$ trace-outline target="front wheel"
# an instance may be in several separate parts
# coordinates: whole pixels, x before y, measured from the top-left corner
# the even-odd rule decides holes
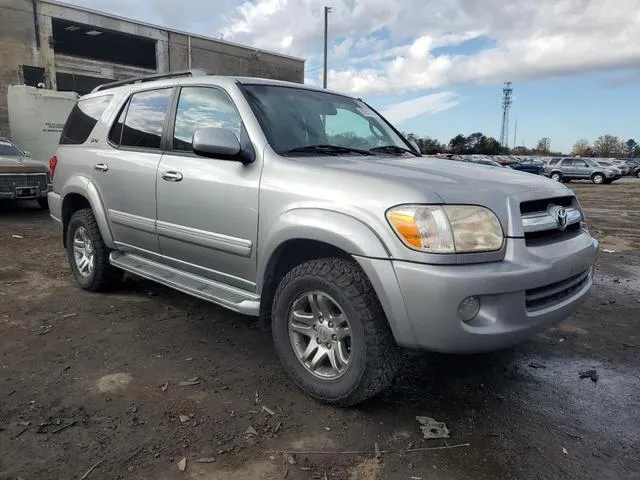
[[[104,243],[93,213],[90,209],[84,209],[75,212],[70,219],[66,234],[66,244],[68,260],[75,279],[82,289],[90,291],[102,291],[110,289],[117,285],[122,278],[123,272],[109,264],[109,250]]]
[[[640,178],[640,169],[639,169],[637,170],[636,170],[634,174],[637,177],[635,178]]]
[[[604,183],[605,179],[604,175],[600,174],[601,173],[597,173],[592,176],[592,182],[595,184],[600,184]]]
[[[562,176],[559,172],[555,172],[551,174],[550,177],[553,180],[559,182],[562,180]]]
[[[358,265],[350,260],[339,258],[324,258],[303,263],[291,270],[280,283],[274,298],[272,321],[272,332],[276,350],[285,369],[300,388],[315,398],[334,405],[349,406],[359,403],[377,394],[391,383],[395,374],[399,353],[380,303],[369,281]]]

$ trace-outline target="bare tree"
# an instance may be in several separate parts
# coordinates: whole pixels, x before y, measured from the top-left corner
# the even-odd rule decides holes
[[[550,147],[551,145],[550,138],[546,137],[542,137],[537,143],[537,147],[536,145],[535,151],[539,153],[543,153],[547,154],[550,153]]]
[[[617,136],[609,135],[608,134],[599,137],[594,141],[593,148],[595,155],[599,157],[610,157],[617,156],[621,154],[623,150],[622,143]]]
[[[586,139],[579,139],[574,145],[571,154],[575,156],[579,156],[583,157],[588,156],[593,156],[593,150],[588,140]]]

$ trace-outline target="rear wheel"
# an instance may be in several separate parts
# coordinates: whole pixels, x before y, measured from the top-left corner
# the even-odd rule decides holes
[[[551,179],[558,182],[562,181],[562,174],[559,172],[553,172],[550,176]]]
[[[90,209],[84,209],[75,212],[70,219],[66,234],[67,256],[75,280],[84,290],[93,291],[105,291],[117,286],[123,275],[122,271],[112,266],[109,262],[109,255],[110,251],[105,245],[93,213]]]
[[[594,184],[600,184],[604,183],[605,179],[604,175],[603,175],[600,173],[597,173],[593,174],[591,179]]]
[[[352,261],[340,258],[325,258],[307,262],[296,267],[287,274],[281,282],[275,294],[272,319],[272,333],[276,349],[285,369],[300,388],[315,398],[328,403],[343,406],[354,405],[374,396],[390,384],[396,371],[399,353],[382,308],[370,283],[357,264]]]

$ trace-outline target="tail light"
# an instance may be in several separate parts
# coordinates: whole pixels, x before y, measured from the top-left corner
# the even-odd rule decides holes
[[[49,161],[50,175],[51,179],[53,179],[58,160],[57,161],[57,156],[53,155]]]

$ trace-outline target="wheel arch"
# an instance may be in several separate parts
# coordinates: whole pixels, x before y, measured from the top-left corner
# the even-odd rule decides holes
[[[63,243],[66,249],[66,234],[68,225],[72,215],[77,211],[83,209],[88,208],[92,210],[105,245],[109,248],[114,248],[113,239],[108,222],[106,211],[98,191],[94,184],[90,180],[80,177],[68,182],[65,186],[61,210],[61,219],[63,226]]]
[[[256,287],[261,296],[260,309],[261,322],[267,321],[270,317],[274,294],[281,279],[290,270],[303,262],[325,257],[339,257],[353,259],[353,255],[358,256],[381,258],[389,258],[389,253],[382,240],[368,225],[353,217],[337,212],[314,209],[297,209],[286,212],[274,223],[265,236],[267,240],[259,255]]]

